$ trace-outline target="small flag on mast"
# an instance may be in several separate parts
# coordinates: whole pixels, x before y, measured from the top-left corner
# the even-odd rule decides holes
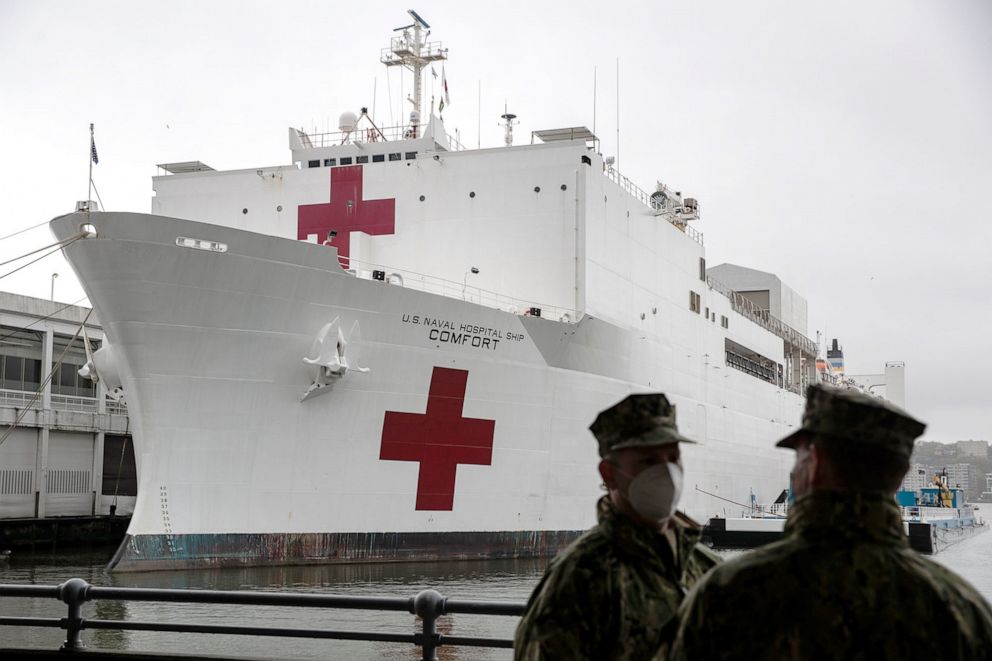
[[[443,100],[446,105],[450,105],[450,100],[444,65],[442,65],[442,85],[444,94],[444,98]]]
[[[93,132],[94,127],[92,123],[90,127],[91,131],[91,159],[93,164],[98,164],[99,160]]]
[[[434,80],[438,78],[438,76],[434,67],[432,65],[431,70],[431,72]]]

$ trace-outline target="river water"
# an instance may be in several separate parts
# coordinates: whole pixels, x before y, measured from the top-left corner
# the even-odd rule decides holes
[[[61,555],[17,555],[5,566],[0,564],[0,583],[52,585],[76,576],[96,585],[171,588],[283,591],[407,597],[431,587],[452,598],[525,601],[542,574],[545,561],[523,560],[201,570],[108,575],[102,570],[113,549]],[[410,614],[338,610],[108,601],[86,604],[83,617],[106,619],[357,630],[410,634],[420,629]],[[91,648],[266,658],[372,659],[419,659],[418,649],[410,645],[366,642],[320,641],[243,636],[105,631],[83,631],[83,643]],[[992,602],[992,534],[985,533],[953,545],[933,558],[967,579]],[[438,627],[443,634],[511,638],[518,618],[459,615],[442,618]],[[66,607],[55,599],[0,598],[0,616],[65,617]],[[63,630],[2,627],[0,637],[4,646],[57,648],[64,638]],[[510,650],[461,649],[441,648],[438,659],[496,660],[513,658]]]

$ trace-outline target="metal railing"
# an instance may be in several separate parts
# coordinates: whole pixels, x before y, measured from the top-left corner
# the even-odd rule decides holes
[[[448,598],[434,590],[424,590],[409,598],[266,592],[136,588],[94,586],[79,578],[74,578],[56,586],[18,585],[0,585],[0,597],[56,598],[68,606],[67,618],[0,617],[0,626],[18,626],[60,628],[68,633],[59,651],[72,652],[84,650],[79,636],[83,630],[155,631],[160,632],[241,635],[402,643],[421,647],[423,660],[435,661],[437,647],[450,646],[512,648],[513,640],[467,636],[451,636],[437,632],[437,618],[443,615],[458,614],[521,616],[526,604],[519,602],[481,601]],[[200,604],[251,605],[406,612],[416,615],[422,622],[421,633],[401,634],[338,630],[91,619],[82,617],[82,606],[87,602],[97,600],[140,601]]]
[[[798,331],[792,328],[765,310],[760,308],[742,294],[735,291],[723,283],[707,275],[706,282],[710,288],[724,295],[731,301],[733,310],[755,322],[795,346],[799,347],[802,352],[810,356],[816,356],[816,343]]]
[[[431,60],[444,59],[447,54],[447,49],[442,47],[440,41],[426,42],[422,43],[419,51],[415,53],[411,47],[416,43],[405,35],[391,38],[390,47],[381,49],[380,60],[382,64],[403,64],[403,59],[400,54],[415,55],[424,60]]]
[[[32,391],[24,391],[5,389],[0,389],[0,405],[14,406],[20,408],[27,407],[30,403],[32,408],[41,409],[41,399],[40,395],[36,397],[36,393]],[[36,400],[32,403],[32,399]]]
[[[98,401],[96,397],[65,395],[52,393],[50,397],[52,410],[95,413],[98,409]],[[6,389],[0,389],[0,406],[5,405],[23,408],[30,404],[30,408],[40,410],[42,406],[42,396],[33,391],[25,391]],[[106,405],[106,412],[116,414],[127,415],[127,408],[125,403],[112,400],[108,397]]]
[[[77,412],[96,412],[98,408],[98,402],[97,398],[56,394],[51,394],[51,405],[53,409]]]
[[[540,308],[542,318],[569,323],[575,323],[579,316],[576,310],[559,306],[520,299],[466,284],[448,280],[438,277],[348,257],[340,257],[340,262],[343,269],[359,278],[366,279],[373,279],[373,271],[383,271],[385,283],[409,288],[451,298],[458,299],[518,315],[528,315],[531,308]]]
[[[367,125],[350,132],[335,131],[337,132],[311,133],[296,129],[304,148],[318,148],[344,145],[349,144],[371,144],[423,138],[430,125],[429,122],[418,126],[415,134],[410,124],[375,128]],[[456,137],[445,134],[448,143],[447,147],[452,151],[464,151],[465,147]],[[435,141],[443,144],[442,135],[435,135]],[[401,152],[405,155],[405,149]]]
[[[650,195],[613,167],[609,167],[604,169],[604,174],[624,191],[656,213],[662,213],[667,221],[699,244],[704,246],[703,234],[683,221],[677,223],[677,218],[665,212],[660,203],[652,199]]]

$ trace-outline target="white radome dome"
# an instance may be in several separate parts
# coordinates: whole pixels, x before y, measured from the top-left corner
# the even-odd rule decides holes
[[[348,133],[353,132],[357,124],[358,118],[356,114],[350,111],[346,111],[340,115],[339,122],[339,130]]]

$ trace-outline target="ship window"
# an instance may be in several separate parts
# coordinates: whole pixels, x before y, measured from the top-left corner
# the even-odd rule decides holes
[[[408,160],[412,160],[416,158],[417,152],[413,151],[415,152],[406,152],[405,155],[405,159]]]
[[[705,309],[705,315],[709,320],[710,316],[710,312],[708,307],[706,308]]]
[[[308,162],[308,166],[309,168],[313,168],[320,167],[320,160],[309,160]]]
[[[341,157],[339,160],[339,164],[342,165],[351,165],[352,163],[352,157]]]
[[[390,153],[389,156],[389,161],[397,161],[401,160],[401,154],[399,153]]]
[[[325,167],[330,166],[335,166],[336,164],[336,159],[334,158],[325,158],[323,162]]]
[[[699,279],[705,282],[706,278],[706,265],[705,258],[700,257],[699,260]]]
[[[690,290],[690,310],[698,314],[701,312],[701,298],[699,294]]]
[[[356,163],[360,164],[367,163],[369,162],[369,158],[367,155],[364,155],[356,157]]]
[[[382,162],[386,159],[384,154],[375,154],[373,155],[372,156],[372,162],[374,163],[378,162]]]

